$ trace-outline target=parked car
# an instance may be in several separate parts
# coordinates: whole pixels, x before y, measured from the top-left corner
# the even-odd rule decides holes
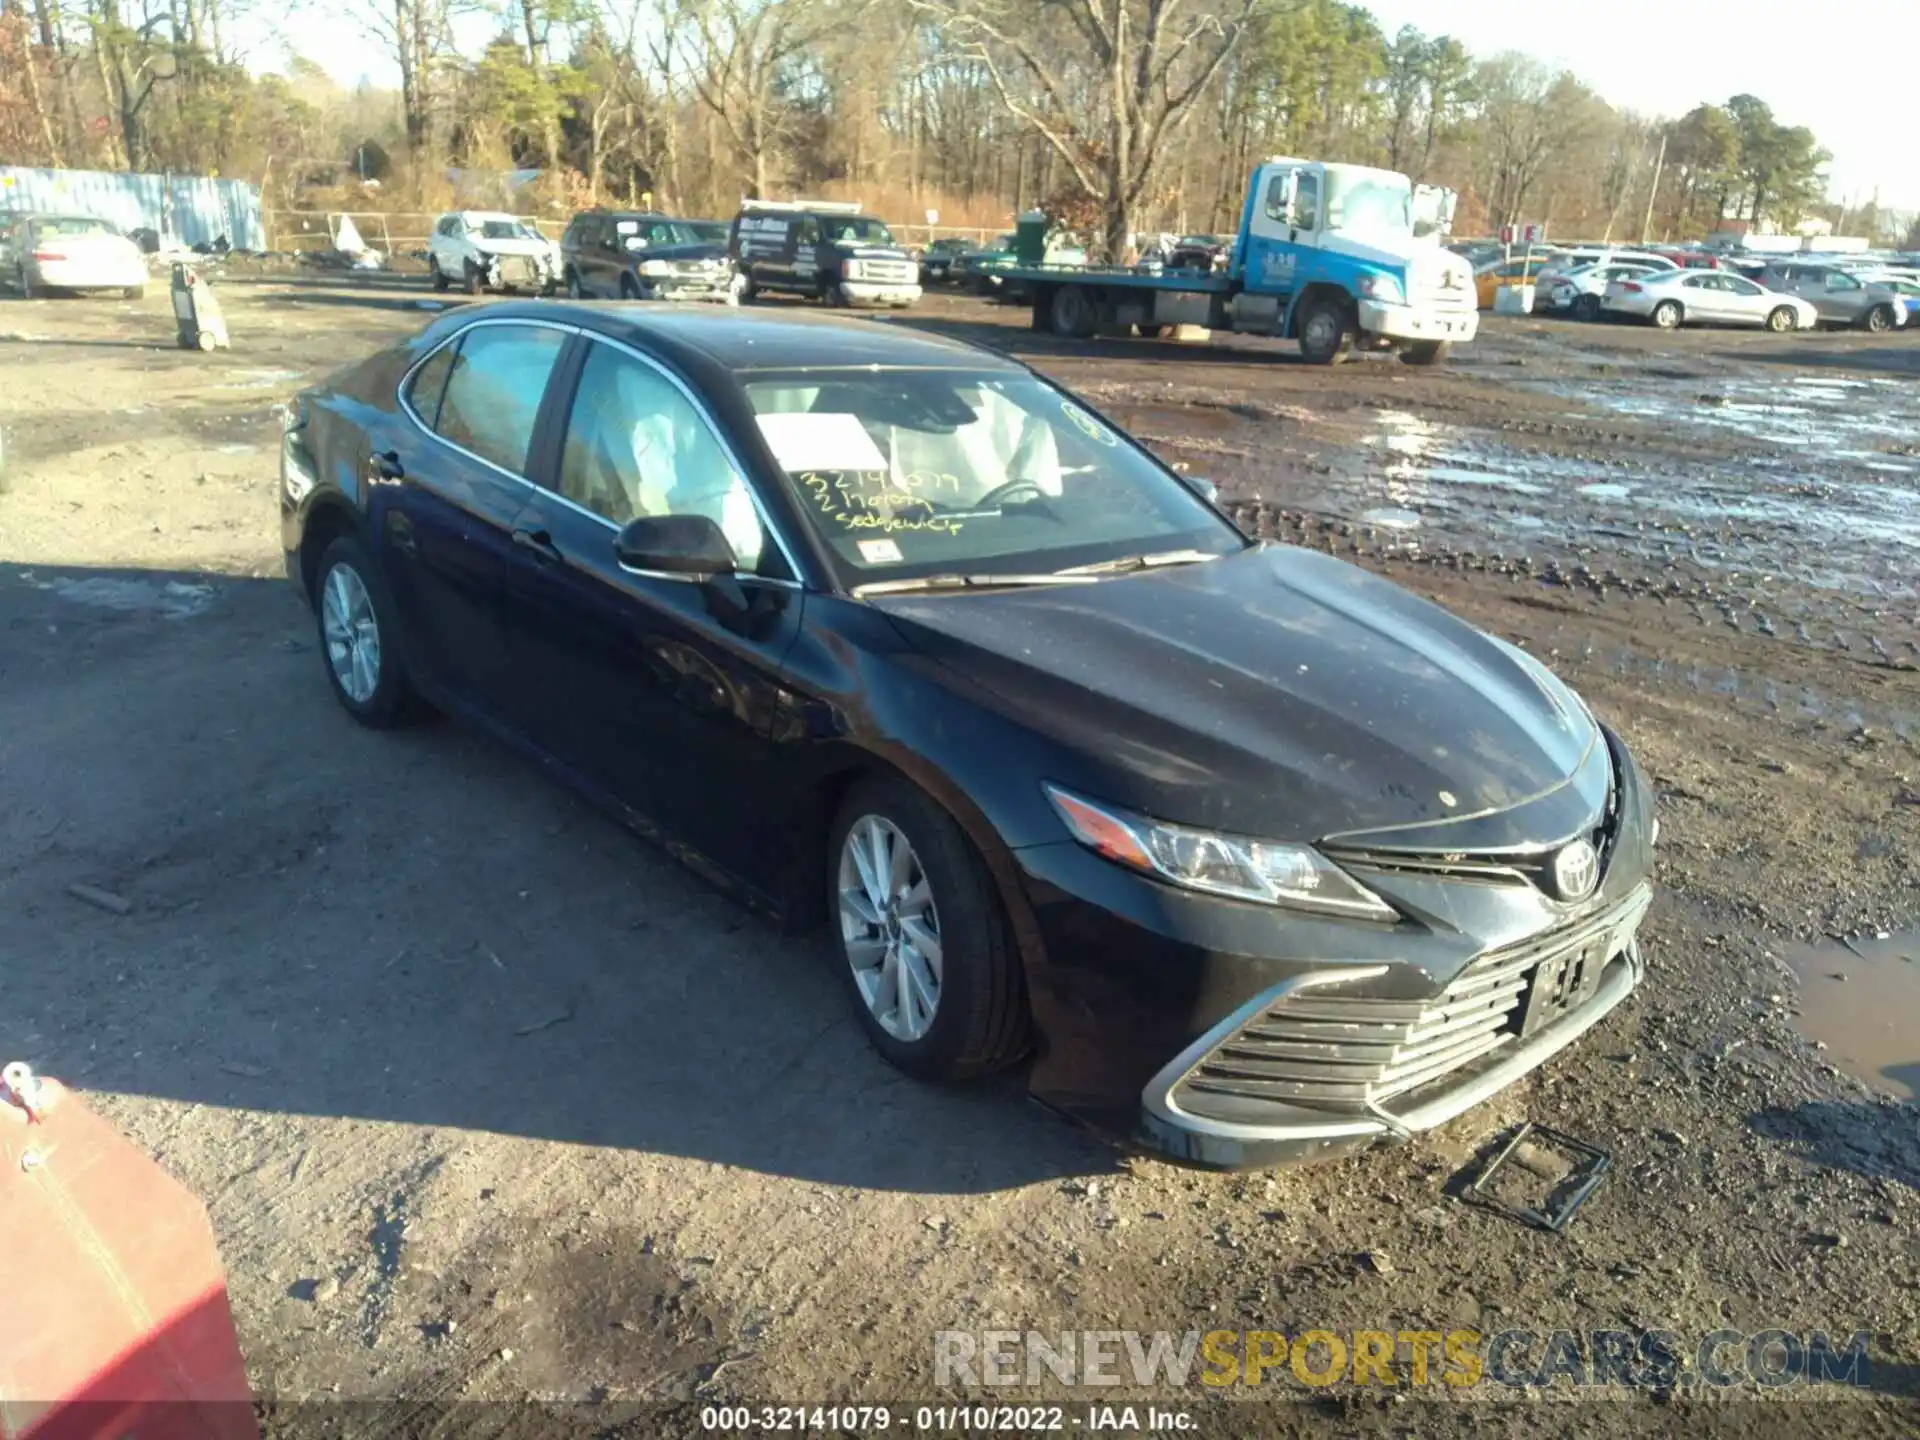
[[[11,219],[0,224],[0,272],[21,295],[28,296],[44,290],[77,291],[118,290],[125,299],[142,298],[150,274],[139,247],[109,221],[90,215],[15,212]]]
[[[794,291],[834,305],[911,306],[921,297],[918,263],[896,242],[885,222],[866,214],[859,204],[817,201],[784,202],[747,200],[733,223],[729,248],[744,277],[742,298],[751,300],[763,291]]]
[[[1900,297],[1906,312],[1905,325],[1910,327],[1920,325],[1920,280],[1903,276],[1887,276],[1881,282]]]
[[[952,267],[957,257],[973,248],[973,242],[961,237],[945,237],[933,241],[920,255],[920,271],[923,284],[941,283],[950,278]]]
[[[1551,257],[1539,272],[1542,278],[1550,278],[1576,268],[1616,261],[1638,262],[1652,269],[1671,269],[1680,268],[1675,260],[1659,253],[1616,247],[1586,247],[1558,253]]]
[[[471,295],[490,289],[511,292],[521,290],[550,294],[557,288],[561,271],[559,247],[544,237],[534,225],[503,212],[461,211],[444,214],[437,221],[430,241],[428,259],[430,281],[437,292],[457,284]]]
[[[1771,288],[1812,302],[1824,324],[1856,325],[1871,331],[1883,331],[1905,324],[1906,312],[1903,295],[1874,271],[1831,262],[1819,263],[1794,260],[1775,262],[1767,267],[1760,282]]]
[[[1194,235],[1181,238],[1168,252],[1165,261],[1166,268],[1185,268],[1209,271],[1225,263],[1232,244],[1230,239],[1209,235]]]
[[[1495,293],[1502,287],[1529,284],[1538,285],[1547,257],[1537,255],[1496,261],[1479,269],[1475,275],[1476,302],[1479,310],[1493,307]]]
[[[1661,267],[1651,266],[1640,260],[1603,262],[1575,268],[1555,274],[1541,283],[1536,292],[1536,309],[1563,311],[1580,320],[1594,320],[1600,317],[1603,297],[1607,284],[1613,280],[1631,278],[1659,272]]]
[[[1641,318],[1667,330],[1689,323],[1751,324],[1782,332],[1815,327],[1819,316],[1814,306],[1802,298],[1770,290],[1729,272],[1674,269],[1609,282],[1603,296],[1603,312]]]
[[[1506,248],[1500,241],[1482,240],[1465,240],[1448,243],[1445,248],[1463,257],[1476,271],[1506,257]]]
[[[915,331],[801,314],[513,302],[452,312],[294,399],[282,449],[281,520],[288,576],[316,613],[318,668],[348,716],[381,728],[427,703],[490,728],[681,857],[797,926],[826,925],[853,1013],[883,1057],[922,1079],[963,1078],[1039,1054],[1027,1080],[1038,1095],[1091,1117],[1125,1115],[1144,1141],[1200,1163],[1243,1165],[1324,1156],[1438,1126],[1526,1074],[1602,1019],[1645,975],[1637,934],[1651,896],[1654,792],[1625,745],[1541,661],[1370,572],[1309,549],[1249,540],[1191,483],[1068,391],[1003,355]]]
[[[576,214],[561,238],[564,285],[569,296],[576,299],[598,297],[632,300],[699,300],[738,303],[738,275],[723,243],[702,239],[691,223],[650,212],[629,212],[600,209]]]
[[[994,272],[1012,267],[1017,261],[1015,234],[1010,232],[1001,235],[988,244],[964,251],[955,257],[951,266],[951,277],[956,284],[980,294],[989,294],[999,285],[999,276]]]

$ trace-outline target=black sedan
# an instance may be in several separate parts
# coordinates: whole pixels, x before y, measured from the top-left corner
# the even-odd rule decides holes
[[[288,574],[315,610],[328,683],[350,716],[386,727],[430,704],[498,733],[697,868],[800,928],[825,923],[839,943],[847,992],[875,1047],[912,1075],[949,1080],[1030,1059],[1029,1086],[1046,1102],[1190,1160],[1236,1166],[1329,1154],[1435,1126],[1532,1069],[1594,1024],[1638,983],[1655,825],[1649,788],[1620,740],[1540,662],[1391,584],[1317,552],[1249,541],[1200,493],[1084,403],[1011,360],[899,326],[784,314],[519,302],[460,310],[298,397],[283,443],[281,509]]]

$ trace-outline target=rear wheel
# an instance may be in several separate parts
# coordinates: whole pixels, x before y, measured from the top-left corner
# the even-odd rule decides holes
[[[1350,354],[1354,341],[1354,328],[1343,306],[1331,300],[1318,300],[1309,303],[1299,322],[1298,335],[1301,354],[1309,363],[1327,365],[1340,363]]]
[[[1883,333],[1894,327],[1895,319],[1892,307],[1884,303],[1871,307],[1862,318],[1863,328],[1874,333]]]
[[[954,1080],[996,1069],[1021,1056],[1027,1044],[1028,1016],[1023,976],[1007,918],[990,875],[955,821],[921,791],[902,780],[886,777],[862,782],[846,797],[832,829],[828,858],[828,900],[845,962],[844,973],[861,1022],[875,1048],[893,1065],[923,1080]]]
[[[329,543],[317,568],[315,607],[323,660],[337,700],[358,723],[374,728],[388,728],[405,720],[414,708],[414,698],[399,651],[397,617],[384,583],[358,539],[346,534]]]
[[[1079,285],[1064,285],[1054,292],[1050,307],[1053,333],[1069,339],[1085,339],[1093,335],[1098,323],[1098,311],[1092,294],[1087,287]]]
[[[1400,352],[1400,359],[1409,365],[1428,366],[1443,363],[1450,352],[1450,343],[1445,341],[1426,341],[1407,344]]]
[[[1790,332],[1798,328],[1798,318],[1792,307],[1783,305],[1777,307],[1769,313],[1765,322],[1768,329],[1776,333]]]
[[[1650,317],[1653,324],[1662,329],[1674,329],[1679,327],[1684,317],[1682,308],[1677,301],[1661,301],[1652,311]]]

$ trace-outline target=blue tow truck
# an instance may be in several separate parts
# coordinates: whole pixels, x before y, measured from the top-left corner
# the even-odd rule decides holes
[[[1229,263],[1219,270],[1111,266],[1063,268],[1040,263],[1037,245],[1002,275],[1025,286],[1031,298],[1033,329],[1079,340],[1104,332],[1158,336],[1178,324],[1292,338],[1310,363],[1336,364],[1358,349],[1391,349],[1410,364],[1439,364],[1453,344],[1472,341],[1479,323],[1472,268],[1439,243],[1451,218],[1451,193],[1414,185],[1404,174],[1357,165],[1274,158],[1256,167],[1250,179]]]

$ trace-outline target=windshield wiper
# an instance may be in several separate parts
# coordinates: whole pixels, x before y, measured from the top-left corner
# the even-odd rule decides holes
[[[1066,572],[1047,574],[944,574],[868,583],[855,587],[850,593],[857,598],[883,594],[963,588],[984,588],[1026,586],[1045,586],[1078,583],[1091,583],[1095,576]]]
[[[1208,561],[1217,558],[1213,552],[1190,549],[1130,555],[1068,568],[1055,573],[1060,577],[1077,577]]]

